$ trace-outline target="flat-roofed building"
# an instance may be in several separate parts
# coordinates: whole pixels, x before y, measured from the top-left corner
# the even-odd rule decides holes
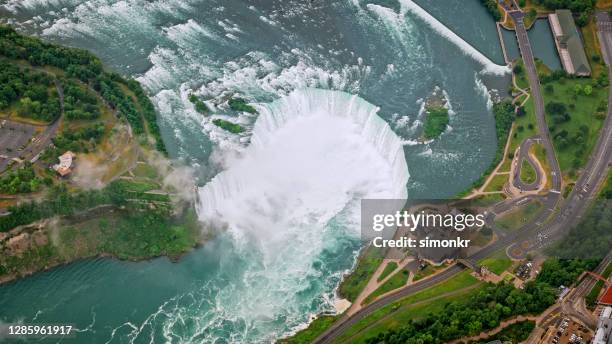
[[[570,10],[557,10],[553,13],[549,14],[549,18],[550,26],[554,36],[556,45],[564,70],[569,74],[581,76],[591,76],[591,70],[578,29],[575,24],[572,14]]]
[[[594,336],[592,344],[612,344],[612,307],[605,307],[602,312],[599,319],[597,328],[595,334],[595,338]]]

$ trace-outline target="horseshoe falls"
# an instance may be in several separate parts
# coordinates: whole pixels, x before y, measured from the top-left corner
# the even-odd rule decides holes
[[[205,226],[217,229],[218,235],[173,264],[166,257],[143,262],[125,262],[101,258],[84,260],[0,286],[0,321],[71,323],[80,329],[79,337],[87,343],[171,342],[176,343],[270,343],[305,327],[315,314],[334,312],[338,284],[353,265],[361,247],[359,236],[359,201],[364,198],[448,198],[470,185],[494,159],[496,143],[494,118],[489,107],[492,91],[507,92],[509,81],[493,21],[478,0],[445,1],[427,0],[340,0],[336,1],[252,0],[0,0],[0,21],[48,41],[92,50],[111,69],[141,81],[156,108],[163,137],[173,158],[193,167],[199,180],[197,214]],[[452,110],[450,129],[433,141],[422,143],[423,102],[437,86],[445,92]],[[227,103],[230,97],[242,97],[257,110],[257,114],[231,111]],[[246,130],[235,135],[214,125],[216,118],[239,124]],[[210,117],[198,113],[188,99],[194,93],[212,110]]]

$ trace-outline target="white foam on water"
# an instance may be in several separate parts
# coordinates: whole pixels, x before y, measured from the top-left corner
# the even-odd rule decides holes
[[[243,33],[243,32],[239,27],[238,25],[234,23],[227,19],[223,20],[225,21],[218,21],[218,25],[223,28],[226,32],[231,33]]]
[[[340,209],[346,205],[347,193],[354,193],[353,186],[361,183],[362,179],[376,173],[369,168],[360,168],[359,172],[355,171],[360,183],[356,183],[340,173],[345,168],[359,163],[349,161],[360,157],[346,154],[345,159],[335,155],[345,149],[352,150],[363,144],[371,145],[363,154],[371,155],[373,165],[377,160],[390,166],[389,174],[383,178],[386,182],[376,179],[380,184],[375,190],[360,190],[372,196],[402,198],[406,196],[405,188],[397,186],[406,184],[408,176],[401,140],[377,114],[378,109],[360,98],[342,92],[308,89],[293,92],[267,106],[260,107],[260,114],[253,129],[250,146],[244,152],[244,157],[231,165],[229,169],[216,177],[200,191],[200,218],[212,217],[231,209],[223,209],[227,201],[235,205],[245,198],[262,197],[262,190],[281,193],[283,197],[299,203],[307,201],[311,191],[338,190],[340,199]],[[295,182],[306,182],[303,193],[288,186]],[[330,206],[331,212],[335,214],[339,211],[338,206]],[[314,188],[310,183],[324,183],[321,188]],[[338,152],[328,149],[338,145]],[[279,175],[266,181],[271,174]],[[254,191],[250,195],[243,191]],[[345,181],[337,180],[338,176]],[[285,190],[285,185],[290,191]]]
[[[474,74],[475,85],[474,87],[477,92],[482,95],[486,102],[486,106],[489,111],[492,110],[494,103],[492,98],[491,93],[482,80],[478,75],[478,73]]]
[[[234,41],[239,41],[239,39],[236,35],[229,33],[228,33],[224,35],[226,36],[225,37]]]
[[[363,198],[403,198],[407,196],[406,186],[409,176],[401,140],[377,114],[378,108],[356,96],[336,91],[307,89],[295,91],[272,103],[259,106],[260,114],[254,126],[250,146],[236,159],[229,162],[227,168],[199,190],[198,217],[204,222],[216,224],[226,229],[238,250],[254,260],[243,277],[247,285],[258,285],[254,288],[230,290],[224,297],[234,300],[230,304],[219,305],[218,316],[241,322],[260,329],[271,326],[271,320],[282,314],[289,328],[309,320],[306,314],[295,313],[296,308],[304,307],[312,301],[299,299],[300,292],[310,284],[306,277],[315,275],[313,264],[325,250],[333,250],[333,243],[346,235],[357,239],[359,231],[359,200]],[[275,338],[261,333],[252,337],[246,337],[239,340],[250,342],[268,341]],[[338,229],[331,224],[342,224]]]
[[[457,46],[467,55],[473,58],[484,66],[484,72],[491,73],[498,75],[502,75],[510,73],[510,67],[496,64],[483,54],[451,30],[421,7],[411,0],[399,0],[402,8],[414,14],[420,18],[435,31],[439,34],[444,37]]]
[[[42,8],[62,8],[75,6],[81,2],[80,0],[10,0],[0,6],[15,14],[24,10],[33,11]]]
[[[215,40],[219,39],[218,35],[205,28],[194,20],[190,18],[187,22],[168,27],[163,29],[169,39],[176,43],[180,46],[184,48],[188,47],[187,43],[193,44],[199,42],[204,38],[207,38]]]
[[[158,0],[154,1],[138,0],[91,0],[87,1],[80,1],[69,9],[64,7],[60,14],[53,11],[47,13],[54,18],[51,25],[45,28],[42,32],[43,36],[68,38],[85,37],[91,42],[96,42],[110,50],[116,49],[125,52],[136,48],[134,42],[160,41],[163,37],[159,29],[158,18],[162,17],[182,21],[182,15],[193,10],[189,0]],[[33,10],[28,7],[22,7],[17,11],[28,11]],[[30,0],[41,4],[42,0]]]
[[[260,18],[259,19],[267,24],[271,25],[272,26],[276,26],[277,24],[276,22],[262,15],[258,17]]]
[[[417,52],[418,48],[419,48],[415,43],[413,35],[414,29],[411,23],[406,21],[406,17],[404,12],[396,13],[392,9],[376,4],[367,4],[366,7],[369,11],[373,13],[380,19],[387,30],[392,36],[403,48],[404,52],[410,56]]]

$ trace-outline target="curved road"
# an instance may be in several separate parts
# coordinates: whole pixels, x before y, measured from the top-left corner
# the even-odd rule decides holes
[[[541,142],[541,137],[535,136],[526,139],[522,142],[519,149],[519,153],[517,161],[517,165],[514,170],[514,175],[512,179],[514,186],[522,192],[525,191],[534,191],[539,189],[541,185],[543,178],[542,172],[539,168],[532,156],[529,153],[530,146]],[[530,166],[532,167],[536,174],[536,179],[533,183],[526,184],[520,177],[521,170],[523,166],[523,161],[527,161]]]
[[[529,246],[536,248],[533,239],[541,246],[554,241],[575,225],[586,211],[592,198],[597,194],[597,187],[607,175],[607,169],[610,159],[610,144],[612,140],[612,92],[609,93],[608,113],[606,121],[593,154],[579,180],[570,195],[552,221],[544,224],[553,212],[560,200],[561,180],[560,168],[556,159],[545,118],[544,106],[532,51],[523,21],[524,13],[515,10],[509,14],[514,21],[520,50],[523,57],[534,102],[537,121],[549,165],[551,169],[552,188],[549,194],[543,197],[538,197],[544,204],[543,211],[533,220],[518,230],[500,239],[491,245],[482,249],[468,259],[477,261],[504,247],[523,240],[532,239]],[[445,280],[465,269],[458,265],[454,265],[432,277],[415,283],[377,300],[359,310],[350,317],[346,316],[340,319],[314,341],[316,343],[331,343],[347,329],[376,310],[414,293]],[[612,58],[612,24],[605,13],[597,13],[603,52],[607,62]],[[521,198],[502,203],[494,208],[495,212],[515,206],[524,200]],[[608,63],[609,70],[612,75],[612,69]]]
[[[551,170],[551,177],[552,181],[551,188],[551,192],[559,194],[561,187],[561,174],[560,169],[550,137],[548,126],[546,122],[543,98],[542,99],[541,90],[534,58],[525,26],[523,21],[524,13],[520,11],[513,11],[509,13],[515,24],[515,29],[520,51],[524,62],[532,97],[533,99],[538,129],[540,133],[541,142],[546,151],[546,158]]]

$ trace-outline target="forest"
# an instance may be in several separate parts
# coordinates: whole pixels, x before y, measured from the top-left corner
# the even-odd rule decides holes
[[[45,122],[51,122],[60,115],[60,103],[57,91],[52,77],[42,72],[37,72],[27,68],[20,67],[15,64],[0,60],[0,111],[11,111],[11,106],[20,117],[29,118]]]
[[[612,218],[612,174],[609,174],[607,183],[601,192],[601,194],[583,219],[580,224],[572,228],[566,237],[548,250],[548,254],[564,259],[576,259],[599,260],[603,258],[609,251],[612,246]]]
[[[568,9],[577,15],[576,22],[577,26],[585,26],[588,22],[589,16],[593,10],[597,0],[532,0],[536,4],[541,5],[550,10],[563,9]]]
[[[502,282],[498,284],[488,284],[465,300],[449,302],[443,310],[432,313],[422,318],[412,320],[403,327],[386,331],[365,341],[370,344],[377,343],[393,344],[442,343],[465,336],[472,336],[484,331],[495,328],[504,320],[523,314],[538,314],[556,302],[555,289],[546,283],[537,281],[528,282],[523,290],[516,289],[513,285]]]
[[[37,38],[29,37],[19,34],[11,27],[4,25],[0,25],[0,56],[14,60],[25,60],[33,66],[50,66],[65,70],[67,78],[76,78],[101,95],[105,102],[121,116],[127,120],[136,134],[144,134],[146,130],[156,141],[156,148],[162,152],[166,152],[157,123],[155,109],[138,82],[134,80],[127,80],[118,74],[104,71],[101,61],[87,50],[65,47],[43,42]],[[88,108],[90,114],[96,113],[94,107],[83,105],[82,109]],[[84,111],[71,115],[76,117],[84,115]],[[128,95],[125,90],[131,91],[135,96]]]
[[[64,184],[60,184],[52,187],[43,200],[26,202],[8,208],[10,214],[0,217],[0,232],[5,232],[17,226],[31,223],[41,219],[52,217],[58,215],[62,216],[75,214],[76,212],[85,210],[103,204],[113,205],[119,207],[127,205],[130,198],[141,198],[144,194],[136,194],[128,188],[130,187],[120,180],[111,183],[103,189],[74,192],[70,192]],[[157,195],[147,195],[152,197]]]
[[[520,315],[539,314],[556,302],[557,295],[556,291],[560,285],[568,286],[572,285],[583,271],[594,269],[600,260],[562,260],[553,258],[545,261],[536,279],[526,283],[524,289],[520,290],[509,284],[502,282],[495,284],[490,283],[466,300],[456,301],[448,303],[444,310],[435,312],[417,320],[413,320],[403,327],[386,331],[373,338],[368,339],[367,343],[403,344],[442,343],[466,336],[473,336],[485,331],[498,327],[502,321]],[[520,329],[522,335],[524,338],[524,329]]]
[[[26,162],[23,167],[14,170],[3,175],[0,179],[0,193],[9,194],[26,193],[35,192],[39,190],[43,180],[37,177],[31,163]]]

